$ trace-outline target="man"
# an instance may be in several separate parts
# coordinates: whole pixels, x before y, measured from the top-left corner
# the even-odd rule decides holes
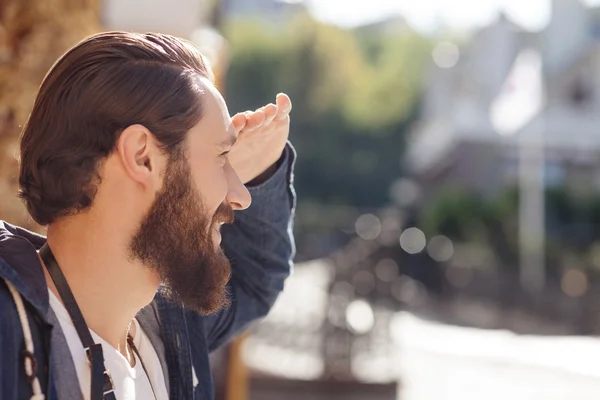
[[[223,99],[212,83],[212,75],[204,58],[191,43],[166,35],[111,32],[91,36],[67,52],[53,67],[42,84],[22,136],[19,181],[21,195],[33,220],[47,227],[47,239],[0,221],[0,399],[64,399],[209,399],[213,397],[208,354],[269,311],[290,272],[294,250],[291,227],[295,199],[291,181],[295,153],[288,143],[290,100],[285,94],[277,95],[276,103],[230,118]]]

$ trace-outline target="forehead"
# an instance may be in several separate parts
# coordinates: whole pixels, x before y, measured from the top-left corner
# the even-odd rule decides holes
[[[190,130],[189,139],[192,148],[197,146],[208,147],[212,147],[217,146],[230,139],[236,136],[226,104],[222,96],[210,81],[204,78],[200,79],[202,102],[202,117],[198,124]]]

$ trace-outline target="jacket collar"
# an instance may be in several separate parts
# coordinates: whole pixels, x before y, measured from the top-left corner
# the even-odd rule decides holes
[[[46,241],[45,237],[10,224],[0,220],[0,279],[5,279],[11,282],[24,298],[35,307],[46,322],[49,314],[49,301],[48,288],[43,271],[43,267],[39,260],[36,250],[40,249]],[[169,370],[175,370],[176,365],[168,365],[169,361],[174,362],[177,358],[169,360],[166,356],[165,346],[161,334],[161,324],[157,308],[159,304],[163,304],[163,315],[170,305],[165,301],[161,301],[161,296],[157,294],[154,301],[143,309],[136,316],[158,355],[163,371],[168,392],[170,392]]]
[[[43,267],[39,260],[36,250],[42,247],[46,240],[44,236],[39,235],[0,220],[0,278],[10,281],[26,300],[34,306],[43,316],[47,315],[49,304],[48,288],[43,271]]]

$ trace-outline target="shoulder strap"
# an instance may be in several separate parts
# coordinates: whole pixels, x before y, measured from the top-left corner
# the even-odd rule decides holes
[[[44,400],[45,396],[42,392],[41,386],[37,374],[37,364],[34,351],[35,351],[30,327],[24,304],[20,294],[9,280],[5,280],[9,290],[15,302],[24,338],[25,346],[24,357],[25,355],[25,373],[28,380],[32,384],[33,395],[29,400]]]
[[[101,345],[94,342],[84,318],[71,291],[67,281],[58,264],[47,242],[40,250],[40,254],[61,298],[77,332],[79,338],[86,352],[86,355],[91,368],[91,400],[115,400],[114,389],[114,384],[109,372],[105,367],[103,353]]]
[[[59,293],[65,307],[70,317],[77,332],[79,338],[84,348],[87,349],[91,348],[94,342],[83,316],[72,293],[64,275],[61,270],[52,252],[47,243],[40,249],[40,254],[53,281]]]

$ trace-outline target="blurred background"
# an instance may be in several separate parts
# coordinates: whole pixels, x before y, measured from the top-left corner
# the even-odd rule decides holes
[[[233,114],[272,102],[277,92],[286,92],[293,100],[291,138],[299,154],[295,179],[299,200],[296,218],[297,266],[270,315],[235,342],[212,356],[218,398],[224,400],[319,399],[489,399],[596,399],[600,390],[600,342],[596,337],[600,328],[600,1],[568,0],[367,0],[2,0],[0,8],[0,219],[38,231],[16,196],[18,138],[42,78],[59,55],[88,34],[109,29],[164,32],[192,39],[213,62],[219,86]]]

